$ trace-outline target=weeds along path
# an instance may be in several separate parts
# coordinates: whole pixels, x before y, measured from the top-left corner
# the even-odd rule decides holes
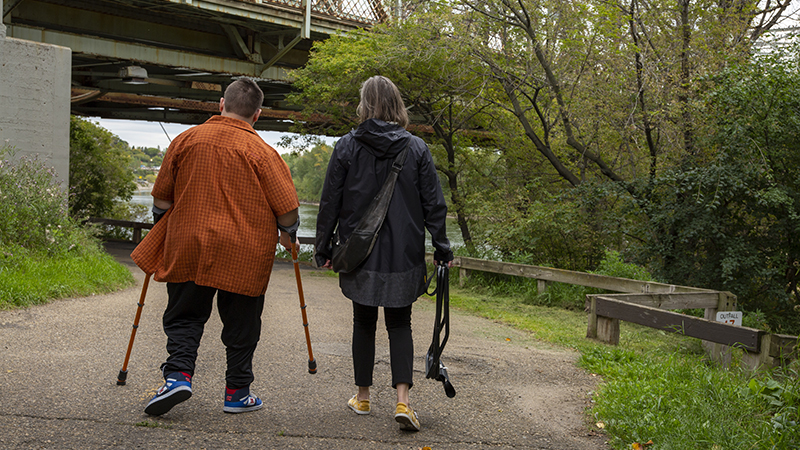
[[[260,344],[255,356],[253,391],[265,400],[263,410],[234,416],[222,413],[225,365],[224,348],[219,340],[221,325],[214,312],[200,347],[193,397],[159,418],[148,417],[142,410],[162,382],[159,366],[166,356],[161,316],[167,300],[165,284],[151,281],[131,357],[127,386],[114,384],[125,354],[144,276],[128,259],[130,248],[121,247],[108,250],[132,269],[138,286],[113,294],[63,300],[23,310],[0,312],[0,426],[4,448],[171,448],[190,445],[199,448],[231,448],[420,449],[601,449],[606,448],[604,436],[592,432],[585,414],[589,394],[599,380],[574,365],[578,354],[538,343],[525,332],[451,310],[451,335],[443,356],[458,395],[447,399],[441,384],[424,378],[424,359],[432,334],[435,307],[427,297],[416,302],[412,319],[415,339],[415,384],[411,391],[411,403],[419,413],[423,429],[417,433],[401,432],[393,418],[396,397],[390,385],[388,338],[382,324],[378,327],[376,363],[371,415],[356,416],[345,404],[354,391],[351,356],[351,302],[341,295],[336,278],[307,266],[301,270],[311,338],[319,373],[307,374],[307,354],[294,269],[290,263],[277,262],[268,289]]]

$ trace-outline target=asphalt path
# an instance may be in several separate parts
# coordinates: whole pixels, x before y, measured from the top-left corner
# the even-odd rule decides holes
[[[423,430],[416,432],[401,431],[393,418],[396,396],[390,385],[388,339],[379,316],[375,374],[370,415],[355,415],[345,403],[355,393],[350,348],[352,321],[350,301],[341,295],[336,278],[329,272],[302,265],[301,274],[312,345],[319,369],[315,375],[308,374],[307,352],[294,267],[290,262],[276,262],[266,297],[261,340],[254,359],[255,380],[251,388],[266,403],[262,410],[241,414],[223,414],[225,352],[219,338],[222,326],[215,311],[206,327],[193,380],[193,397],[159,418],[147,416],[142,409],[163,382],[158,366],[167,358],[160,317],[168,300],[164,283],[150,282],[129,365],[127,385],[115,385],[123,362],[145,275],[129,260],[130,246],[115,244],[107,250],[130,268],[137,282],[134,287],[111,294],[62,300],[21,310],[0,312],[0,448],[7,449],[195,449],[443,449],[605,449],[605,437],[594,431],[585,410],[598,379],[575,365],[577,353],[539,343],[527,333],[487,320],[451,311],[451,336],[443,356],[458,395],[447,399],[441,384],[424,378],[424,359],[432,334],[435,304],[426,296],[415,303],[412,319],[415,343],[415,385],[411,391],[411,405],[418,411]]]

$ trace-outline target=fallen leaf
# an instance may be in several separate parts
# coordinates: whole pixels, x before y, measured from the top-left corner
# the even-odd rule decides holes
[[[632,449],[635,450],[643,450],[644,448],[642,445],[637,442],[636,442],[632,444]]]
[[[598,428],[603,429],[604,429],[605,425],[603,422],[597,422],[596,425]]]

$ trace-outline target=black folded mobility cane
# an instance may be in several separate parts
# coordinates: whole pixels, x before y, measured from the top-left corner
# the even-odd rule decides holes
[[[433,340],[428,350],[426,358],[426,378],[442,382],[447,397],[452,398],[456,395],[456,391],[451,383],[447,372],[447,368],[440,359],[443,350],[449,337],[449,270],[447,262],[441,262],[435,267],[436,279],[436,288],[434,292],[428,292],[426,287],[426,294],[430,296],[436,296],[436,307]],[[434,274],[431,274],[427,282],[429,286]],[[441,333],[443,329],[445,333],[441,339]]]

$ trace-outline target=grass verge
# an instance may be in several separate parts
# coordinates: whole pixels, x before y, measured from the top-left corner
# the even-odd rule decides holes
[[[11,309],[45,303],[53,299],[84,296],[111,292],[132,285],[134,280],[129,270],[120,264],[96,245],[87,246],[52,255],[45,253],[30,252],[20,247],[0,247],[0,309]]]
[[[472,290],[451,286],[450,303],[453,308],[508,324],[530,332],[538,339],[577,350],[581,353],[579,364],[587,370],[602,376],[604,381],[593,396],[592,422],[606,431],[612,449],[646,448],[650,450],[712,449],[717,450],[764,449],[787,450],[800,448],[800,430],[798,412],[800,408],[800,386],[797,363],[783,370],[764,371],[753,374],[736,369],[726,370],[705,360],[698,340],[628,323],[621,323],[620,346],[613,347],[585,338],[587,319],[585,312],[527,304],[520,298],[484,294],[480,289]]]

